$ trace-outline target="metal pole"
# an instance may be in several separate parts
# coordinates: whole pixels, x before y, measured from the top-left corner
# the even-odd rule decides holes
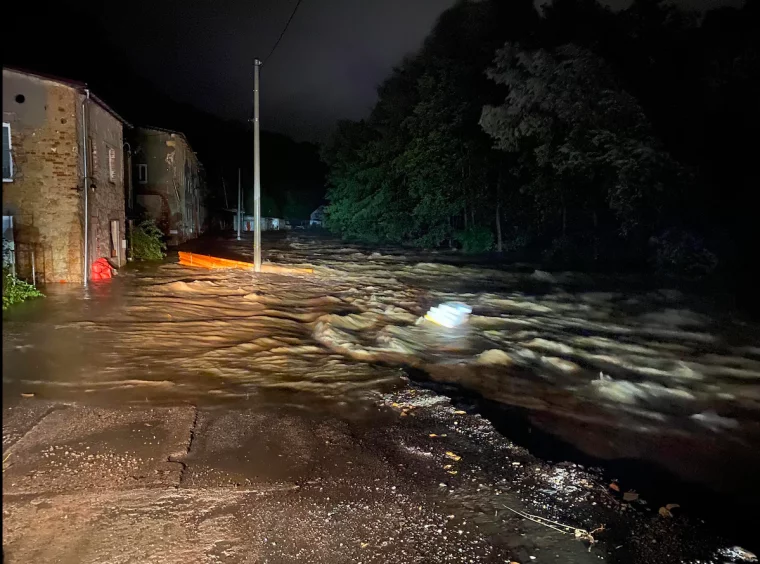
[[[16,246],[14,232],[13,217],[11,214],[10,219],[10,225],[11,237],[13,240],[13,247],[11,257],[11,263],[12,275],[15,279],[16,275],[16,257],[17,255],[16,250]]]
[[[261,63],[260,59],[255,59],[254,64],[254,220],[255,224],[254,247],[254,266],[255,272],[261,272],[261,241],[260,208],[260,159],[259,104],[259,74]]]
[[[239,167],[238,172],[238,202],[237,225],[237,241],[241,240],[240,232],[241,233],[242,214],[241,207],[242,209],[241,180],[241,170]]]
[[[85,89],[85,98],[82,103],[82,128],[83,172],[84,194],[84,261],[83,284],[85,288],[88,286],[89,270],[89,216],[88,193],[89,189],[88,174],[88,154],[89,150],[87,142],[88,138],[86,114],[87,112],[87,103],[90,97],[89,89]]]

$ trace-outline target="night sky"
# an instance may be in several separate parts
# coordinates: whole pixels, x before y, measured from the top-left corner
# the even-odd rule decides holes
[[[322,140],[337,119],[364,117],[375,99],[376,87],[406,53],[416,50],[441,12],[453,4],[455,0],[303,0],[285,36],[272,57],[262,69],[261,81],[262,127],[291,135],[300,140]],[[108,39],[116,46],[131,45],[124,55],[141,73],[171,97],[227,119],[244,120],[250,116],[252,101],[252,62],[255,55],[263,59],[272,48],[295,4],[295,0],[266,0],[253,2],[202,0],[138,0],[128,3],[134,9],[124,13],[121,3],[105,3],[105,21],[118,22]]]
[[[161,94],[227,120],[245,122],[252,113],[252,58],[264,58],[276,41],[297,0],[137,0],[92,4],[88,9],[82,1],[64,0],[61,11],[40,12],[33,2],[14,3],[15,20],[29,18],[41,25],[41,32],[34,38],[30,26],[12,26],[10,46],[36,41],[36,57],[16,50],[5,60],[91,82],[124,81],[124,89],[149,104],[151,92],[136,85],[139,79],[151,84]],[[338,119],[365,117],[376,98],[376,88],[404,55],[417,49],[440,13],[456,0],[304,0],[276,52],[262,70],[262,128],[287,134],[298,140],[323,141]],[[679,4],[695,9],[722,4],[740,5],[740,0],[680,0]],[[614,8],[629,4],[625,0],[608,0]]]

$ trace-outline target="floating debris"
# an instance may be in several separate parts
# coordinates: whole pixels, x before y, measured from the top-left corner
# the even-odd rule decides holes
[[[757,555],[738,546],[728,548],[725,548],[718,550],[718,554],[735,562],[737,561],[742,562],[758,562]]]

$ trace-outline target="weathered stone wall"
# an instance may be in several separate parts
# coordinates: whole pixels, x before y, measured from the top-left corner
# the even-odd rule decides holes
[[[14,176],[12,182],[3,182],[3,214],[14,216],[18,266],[17,271],[21,277],[31,279],[31,255],[34,251],[37,278],[39,282],[48,283],[61,281],[82,282],[82,266],[83,234],[82,221],[81,162],[78,139],[79,125],[76,90],[69,86],[3,69],[3,121],[10,123]]]
[[[133,177],[136,203],[144,209],[150,218],[155,220],[159,228],[168,236],[171,228],[172,201],[175,197],[171,188],[171,180],[174,172],[166,159],[168,151],[166,144],[169,134],[161,131],[142,128],[137,128],[131,132],[130,142],[133,148]],[[147,165],[147,182],[140,181],[139,170],[140,165]]]
[[[133,174],[136,200],[156,222],[167,237],[169,244],[178,244],[198,235],[201,216],[197,203],[200,198],[200,172],[197,158],[182,136],[168,132],[146,128],[139,128],[133,132],[134,153],[133,158]],[[138,166],[141,164],[147,165],[147,182],[139,183]]]
[[[90,101],[89,106],[88,134],[91,153],[89,176],[91,184],[88,204],[90,212],[90,242],[91,262],[101,257],[109,259],[114,265],[120,266],[127,262],[121,240],[126,240],[125,223],[125,200],[123,166],[123,128],[121,122],[96,103]],[[115,249],[112,249],[111,232],[111,223],[114,219],[119,222],[118,236]],[[109,148],[114,151],[115,161],[109,165]],[[114,177],[109,174],[113,165]]]

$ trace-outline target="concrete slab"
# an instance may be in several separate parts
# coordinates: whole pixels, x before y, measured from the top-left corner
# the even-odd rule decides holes
[[[193,407],[142,409],[127,408],[118,410],[93,407],[77,406],[58,409],[50,413],[14,444],[3,477],[3,492],[10,494],[71,491],[98,488],[118,489],[157,486],[178,486],[183,469],[182,464],[171,461],[186,453],[196,413]]]
[[[3,413],[2,435],[3,441],[3,454],[7,453],[13,445],[27,433],[47,415],[55,409],[61,407],[60,404],[50,402],[33,400],[31,401],[24,401],[17,405],[4,408]]]
[[[322,563],[376,562],[380,563],[505,561],[506,551],[491,546],[475,525],[455,525],[442,513],[411,498],[389,492],[382,500],[357,496],[336,498],[318,490],[271,494],[209,488],[204,490],[138,490],[50,496],[5,496],[3,527],[5,563],[68,564],[114,564],[135,562],[158,564],[299,562]]]
[[[188,454],[182,460],[187,466],[182,483],[183,487],[201,487],[225,485],[231,487],[265,487],[282,488],[320,481],[353,478],[359,475],[364,479],[388,479],[389,471],[383,458],[363,447],[348,423],[338,419],[319,418],[307,413],[300,413],[283,409],[259,409],[253,410],[207,409],[199,412],[192,445]]]

